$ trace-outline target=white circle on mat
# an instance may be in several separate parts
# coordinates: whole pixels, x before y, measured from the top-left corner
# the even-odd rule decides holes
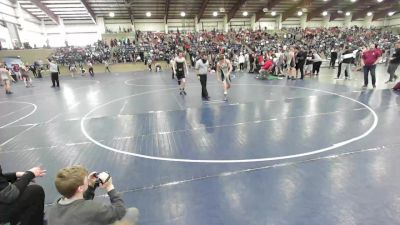
[[[28,113],[29,114],[24,115],[16,120],[8,123],[4,125],[0,125],[0,129],[3,128],[4,128],[20,121],[28,117],[34,113],[37,109],[37,105],[34,104],[29,102],[12,101],[2,101],[0,104],[8,103],[12,103],[23,104],[33,106],[32,110]]]
[[[144,92],[123,97],[115,99],[103,104],[96,107],[89,111],[81,120],[81,130],[84,135],[92,142],[97,145],[108,150],[118,153],[142,158],[155,160],[177,162],[200,163],[213,163],[217,164],[238,163],[243,163],[262,162],[298,158],[313,155],[333,150],[346,145],[362,139],[369,135],[376,127],[379,120],[377,115],[375,111],[367,105],[355,99],[342,95],[333,92],[309,88],[292,86],[278,85],[254,84],[236,84],[233,86],[268,86],[290,88],[300,89],[313,91],[337,96],[359,104],[368,109],[373,116],[374,120],[371,126],[367,131],[360,135],[349,139],[344,141],[339,142],[327,147],[310,151],[303,153],[288,155],[275,157],[257,158],[243,159],[233,160],[229,159],[225,160],[211,160],[190,159],[184,158],[174,158],[151,156],[137,153],[129,152],[114,148],[103,144],[91,137],[86,130],[84,123],[92,113],[101,108],[116,102],[130,98],[158,92],[172,90],[176,90],[176,88],[171,88],[155,90]]]

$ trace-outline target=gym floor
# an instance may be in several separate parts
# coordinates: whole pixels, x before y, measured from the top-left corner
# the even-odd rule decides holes
[[[176,80],[172,80],[170,71],[103,74],[96,74],[95,79],[87,77],[61,77],[60,88],[50,88],[50,78],[36,79],[33,88],[25,88],[21,81],[13,86],[14,94],[10,96],[0,93],[0,162],[4,171],[19,171],[41,164],[48,170],[47,176],[36,180],[46,190],[46,204],[52,204],[59,196],[53,184],[56,171],[68,165],[81,164],[93,171],[107,171],[112,175],[115,186],[122,193],[127,206],[140,209],[140,225],[203,225],[298,224],[311,225],[356,224],[371,225],[400,223],[400,176],[399,152],[400,95],[389,88],[394,84],[385,84],[388,75],[381,64],[378,69],[378,89],[362,89],[362,73],[356,73],[353,81],[333,80],[335,70],[323,69],[319,78],[307,78],[303,80],[280,80],[268,81],[256,80],[252,74],[236,73],[228,102],[224,102],[222,87],[213,74],[209,76],[208,88],[212,101],[202,101],[199,82],[193,72],[188,76],[187,96],[179,96]],[[102,191],[98,190],[98,201],[107,201]]]

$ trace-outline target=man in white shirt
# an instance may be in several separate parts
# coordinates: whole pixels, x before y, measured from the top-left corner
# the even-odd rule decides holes
[[[208,58],[207,54],[203,53],[201,59],[198,60],[195,65],[195,68],[202,87],[202,98],[205,100],[209,100],[210,98],[206,87],[207,81],[207,76],[209,69],[209,63],[207,59]]]
[[[57,83],[57,87],[59,87],[59,76],[60,72],[59,67],[55,62],[54,64],[50,58],[48,59],[49,63],[49,68],[51,75],[52,85],[53,83],[52,87],[55,87],[55,83]]]
[[[243,54],[244,53],[240,53],[240,55],[238,59],[240,68],[240,71],[243,71],[244,69],[245,58]]]

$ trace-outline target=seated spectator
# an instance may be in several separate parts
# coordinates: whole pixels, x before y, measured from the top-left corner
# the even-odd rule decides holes
[[[274,65],[274,63],[272,59],[268,58],[267,59],[264,64],[261,70],[260,69],[260,74],[262,78],[267,79],[269,78],[269,76],[273,75]]]
[[[135,208],[126,209],[123,201],[120,195],[115,189],[110,176],[99,186],[106,190],[110,198],[111,204],[106,205],[99,202],[93,201],[95,194],[95,190],[98,185],[96,182],[99,177],[96,172],[88,173],[87,169],[81,166],[72,166],[60,170],[56,176],[55,185],[57,190],[62,196],[49,210],[47,217],[49,225],[93,225],[120,224],[129,225],[136,224],[138,217],[138,210]]]
[[[40,177],[44,176],[46,171],[39,167],[35,167],[25,172],[21,172],[7,173],[3,174],[1,166],[0,167],[0,223],[5,223],[10,222],[11,225],[43,225],[44,205],[45,194],[43,188],[38,185],[28,185],[35,177]]]

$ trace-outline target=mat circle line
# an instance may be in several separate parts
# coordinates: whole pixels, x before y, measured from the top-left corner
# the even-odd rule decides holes
[[[134,97],[158,92],[163,91],[175,90],[177,88],[170,88],[154,90],[135,94],[115,99],[98,106],[97,106],[84,115],[80,122],[81,130],[85,137],[93,143],[105,149],[118,153],[147,159],[163,161],[179,162],[194,163],[210,163],[217,164],[240,163],[248,163],[273,161],[298,158],[317,154],[333,150],[335,149],[349,144],[362,139],[369,135],[373,130],[377,127],[379,119],[377,114],[372,108],[365,104],[355,99],[336,93],[328,91],[310,88],[280,85],[254,84],[235,84],[235,86],[268,86],[292,88],[307,90],[333,95],[352,101],[361,105],[370,111],[373,116],[374,120],[371,126],[367,131],[360,135],[356,137],[340,142],[334,144],[328,147],[323,148],[303,153],[281,156],[274,157],[256,158],[247,159],[229,160],[207,160],[179,158],[159,157],[146,155],[130,152],[125,151],[113,148],[109,146],[103,144],[91,137],[86,130],[84,123],[92,113],[99,109],[116,102],[126,99]]]
[[[0,104],[5,103],[15,103],[24,104],[28,104],[33,106],[33,110],[31,112],[24,116],[19,118],[16,120],[5,125],[1,126],[0,125],[0,129],[4,128],[15,123],[20,121],[28,117],[34,113],[37,109],[37,105],[34,104],[29,102],[13,101],[0,101]]]

